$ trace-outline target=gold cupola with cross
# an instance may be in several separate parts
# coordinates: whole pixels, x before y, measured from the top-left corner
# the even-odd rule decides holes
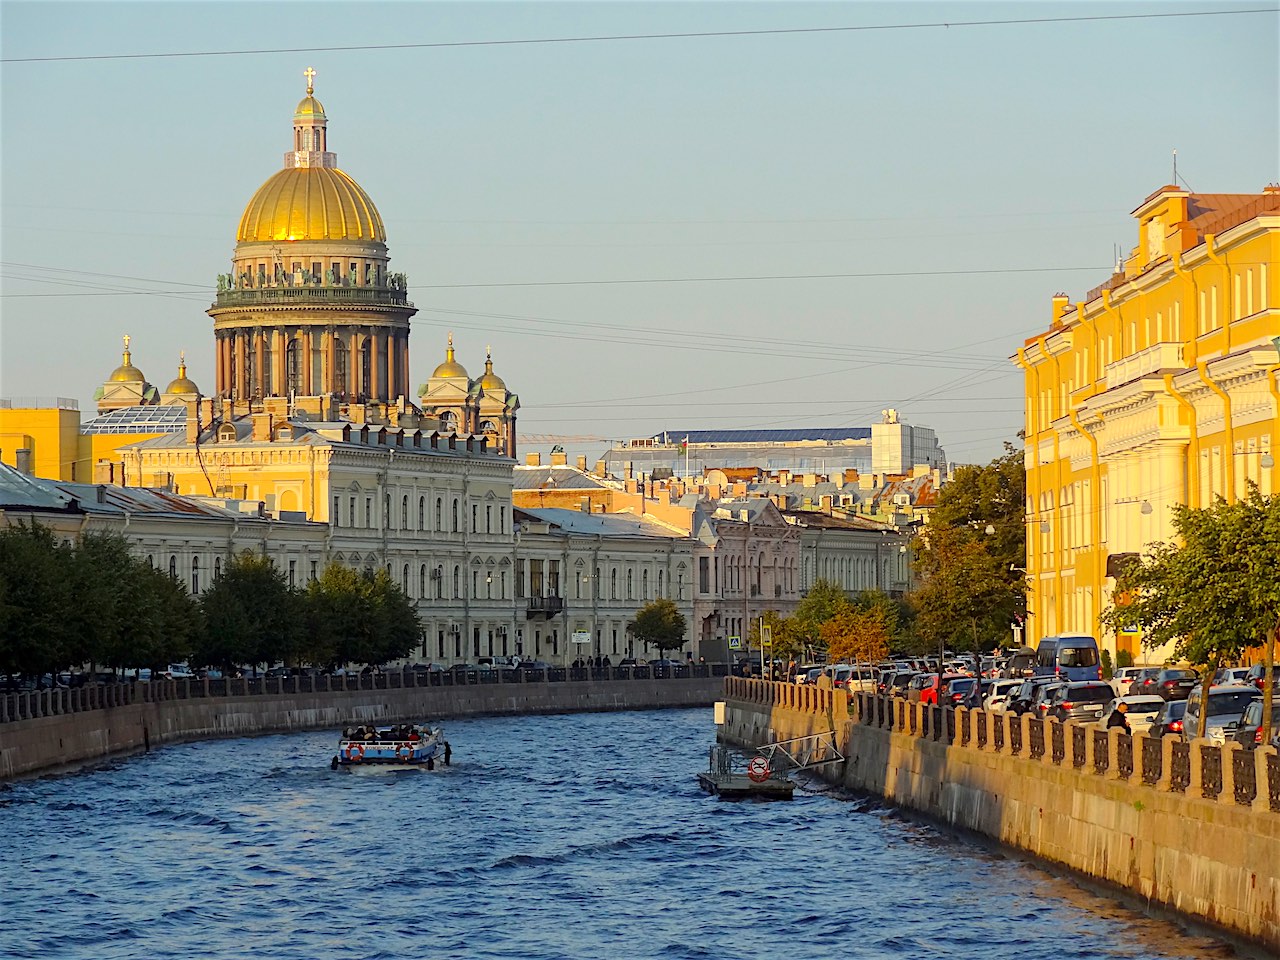
[[[385,227],[376,206],[360,185],[337,166],[337,155],[329,149],[326,111],[314,93],[315,71],[308,67],[306,92],[292,117],[291,149],[284,154],[284,166],[256,190],[239,220],[231,272],[218,277],[217,300],[208,312],[213,317],[216,343],[216,396],[237,401],[256,401],[271,397],[287,397],[317,411],[343,405],[394,405],[411,397],[408,348],[409,320],[417,311],[408,299],[406,277],[390,272]]]

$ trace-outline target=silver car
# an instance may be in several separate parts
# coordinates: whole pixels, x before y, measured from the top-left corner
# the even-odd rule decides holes
[[[1217,744],[1224,744],[1227,738],[1226,727],[1238,722],[1248,705],[1257,696],[1256,689],[1232,686],[1216,686],[1210,688],[1206,722],[1202,726],[1200,713],[1201,707],[1201,690],[1198,686],[1190,692],[1183,722],[1183,739],[1189,741],[1202,736]]]

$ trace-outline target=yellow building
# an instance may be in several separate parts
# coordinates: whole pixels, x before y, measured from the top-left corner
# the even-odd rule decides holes
[[[1140,650],[1138,635],[1099,636],[1098,617],[1110,602],[1118,559],[1172,536],[1171,505],[1207,506],[1216,497],[1239,498],[1252,480],[1265,495],[1274,492],[1276,466],[1271,447],[1280,429],[1280,353],[1280,187],[1269,186],[1259,194],[1194,194],[1172,185],[1152,193],[1134,212],[1140,241],[1111,277],[1074,304],[1065,293],[1054,296],[1049,330],[1026,341],[1013,359],[1025,372],[1026,413],[1028,640],[1067,631],[1095,635],[1107,650],[1128,649],[1139,662],[1160,662],[1165,652]]]

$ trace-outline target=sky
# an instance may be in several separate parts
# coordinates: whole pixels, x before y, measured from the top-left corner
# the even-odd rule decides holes
[[[934,428],[951,461],[985,464],[1023,427],[1023,380],[1009,355],[1048,325],[1054,292],[1081,299],[1138,240],[1131,210],[1174,175],[1193,192],[1257,192],[1280,176],[1280,22],[1275,1],[1224,3],[533,3],[77,3],[5,1],[0,9],[0,398],[72,397],[92,416],[94,392],[120,361],[121,336],[131,335],[134,363],[160,388],[176,375],[180,349],[200,387],[213,387],[212,303],[217,275],[229,269],[238,217],[258,187],[280,168],[309,65],[329,120],[329,150],[374,200],[386,225],[392,271],[407,273],[412,302],[411,369],[416,384],[430,376],[452,330],[461,363],[476,377],[491,345],[495,370],[521,398],[520,434],[553,438],[594,461],[612,440],[693,429],[867,426],[892,406],[908,422]]]

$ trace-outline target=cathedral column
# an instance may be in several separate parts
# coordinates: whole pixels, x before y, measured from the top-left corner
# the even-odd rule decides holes
[[[333,327],[327,327],[324,334],[325,342],[325,372],[323,392],[333,394],[340,392],[340,388],[336,382],[336,342],[337,332]]]
[[[272,355],[274,395],[283,396],[288,396],[287,372],[287,347],[288,339],[283,329],[275,328],[271,334],[274,340]]]
[[[401,392],[407,399],[411,399],[412,387],[410,380],[408,364],[407,334],[401,333],[398,338],[398,345],[397,352],[400,374]]]
[[[265,333],[260,330],[256,330],[252,333],[256,355],[254,370],[257,377],[257,394],[264,397],[267,393],[266,386],[266,380],[264,368],[265,360]]]
[[[370,376],[371,382],[369,392],[371,399],[380,399],[382,395],[382,380],[380,368],[380,342],[383,336],[375,331],[370,336]]]
[[[237,330],[235,334],[236,379],[235,392],[237,398],[242,400],[248,397],[248,388],[247,337],[245,331]]]
[[[356,333],[353,328],[349,328],[346,380],[346,391],[350,398],[355,398],[359,383],[360,359],[357,346],[358,342]]]
[[[302,372],[303,388],[303,394],[307,396],[313,396],[312,382],[313,366],[313,344],[311,327],[303,329],[303,340],[302,345],[304,360]]]

